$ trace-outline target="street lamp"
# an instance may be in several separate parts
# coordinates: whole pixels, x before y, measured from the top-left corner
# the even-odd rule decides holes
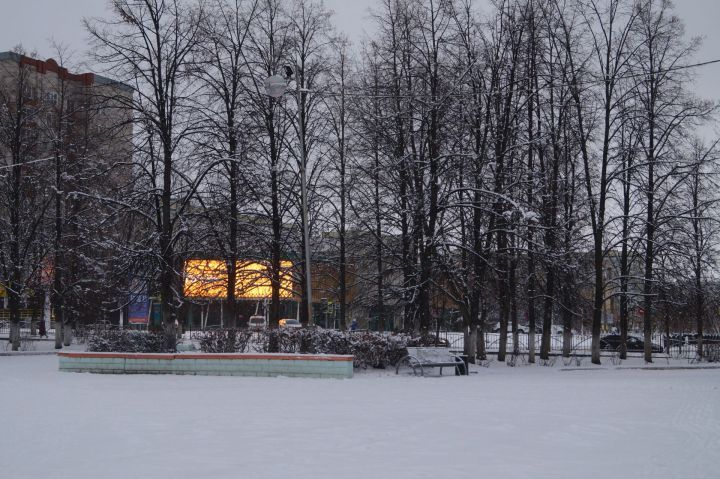
[[[299,166],[301,178],[301,213],[304,241],[304,254],[306,274],[306,306],[308,321],[308,325],[313,323],[312,311],[311,259],[310,254],[309,226],[307,192],[306,177],[306,160],[304,140],[304,121],[303,116],[300,111],[301,105],[301,90],[299,81],[296,80],[296,89],[295,93],[298,110],[298,119],[300,142],[300,164]],[[264,81],[265,93],[272,98],[279,98],[285,94],[287,90],[287,81],[292,75],[292,69],[285,66],[286,77],[279,75],[274,75],[268,78]]]

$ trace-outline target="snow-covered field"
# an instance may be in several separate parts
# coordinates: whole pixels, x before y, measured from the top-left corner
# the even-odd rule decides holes
[[[707,478],[720,477],[720,369],[676,370],[603,369],[565,371],[533,366],[510,368],[501,364],[475,369],[470,377],[398,377],[384,371],[363,371],[350,380],[271,378],[95,375],[58,372],[56,356],[0,356],[0,391],[2,395],[2,432],[0,436],[0,477],[11,479],[34,478],[110,479],[151,478],[480,478]]]

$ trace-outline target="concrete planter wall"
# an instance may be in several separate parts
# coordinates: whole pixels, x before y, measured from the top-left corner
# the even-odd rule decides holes
[[[353,374],[353,356],[345,355],[270,354],[163,354],[129,353],[62,352],[59,355],[59,370],[69,372],[83,372],[117,374],[163,374],[233,376],[275,376],[337,378],[351,378]]]

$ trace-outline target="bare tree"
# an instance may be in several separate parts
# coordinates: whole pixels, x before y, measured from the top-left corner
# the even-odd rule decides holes
[[[637,19],[635,31],[639,47],[635,50],[632,58],[639,76],[637,84],[638,107],[642,122],[643,133],[639,138],[644,164],[641,180],[645,198],[643,297],[643,328],[645,344],[644,358],[647,363],[652,361],[651,339],[653,330],[654,274],[655,255],[661,246],[658,242],[667,213],[666,206],[678,183],[678,175],[684,175],[684,166],[678,163],[678,156],[673,144],[697,119],[708,111],[708,106],[695,101],[684,87],[685,71],[675,68],[691,55],[697,46],[697,41],[686,44],[683,39],[683,28],[681,22],[672,12],[672,4],[667,0],[646,0],[636,5]]]
[[[584,176],[592,233],[594,276],[592,335],[592,363],[600,364],[600,338],[605,290],[604,268],[606,253],[606,213],[608,193],[612,177],[611,148],[618,126],[616,120],[619,100],[623,95],[622,80],[629,70],[629,37],[637,16],[634,10],[628,11],[625,3],[618,0],[598,2],[591,0],[587,5],[580,3],[576,6],[583,19],[582,29],[576,25],[573,17],[560,10],[559,2],[555,2],[562,28],[561,40],[569,63],[569,68],[564,81],[568,83],[575,104],[576,128],[583,162]],[[579,32],[583,32],[591,47],[587,54],[595,63],[586,60],[574,47]],[[599,132],[593,132],[590,120],[596,109],[602,117]],[[597,153],[593,151],[592,135],[602,137]],[[590,88],[594,84],[598,85],[597,89]]]
[[[716,180],[717,168],[717,141],[709,147],[704,147],[698,139],[690,145],[690,159],[691,169],[681,188],[680,196],[688,206],[686,212],[682,217],[689,228],[680,228],[688,237],[688,241],[682,243],[687,245],[689,264],[693,274],[692,302],[697,331],[697,353],[700,358],[704,357],[703,336],[706,330],[706,322],[708,307],[708,277],[714,269],[720,231],[718,219],[714,212],[720,199],[717,195],[718,185]]]
[[[349,275],[348,266],[348,230],[349,216],[348,199],[350,192],[350,188],[348,184],[350,164],[349,153],[351,125],[351,113],[348,107],[348,89],[350,81],[351,67],[348,42],[344,39],[337,39],[338,49],[335,59],[335,63],[330,72],[333,95],[326,100],[327,114],[329,116],[332,141],[329,161],[334,171],[331,175],[326,175],[325,181],[334,201],[330,202],[334,211],[330,214],[335,218],[334,225],[337,235],[338,250],[337,269],[337,294],[339,303],[339,329],[346,329],[347,320]]]
[[[292,45],[291,25],[281,2],[274,0],[263,0],[251,30],[245,55],[247,64],[251,66],[251,77],[247,90],[251,104],[251,128],[254,138],[249,145],[251,154],[241,170],[241,178],[248,186],[256,206],[257,224],[256,237],[270,251],[269,272],[271,283],[271,294],[269,312],[269,323],[271,328],[278,328],[281,310],[281,279],[283,250],[288,248],[288,232],[285,223],[293,201],[292,190],[295,176],[290,167],[286,149],[290,126],[289,114],[283,107],[286,98],[276,99],[265,95],[262,82],[266,78],[282,71],[283,67],[291,63]],[[269,225],[269,231],[264,227]]]
[[[145,0],[141,2],[126,0],[115,0],[112,4],[113,18],[109,20],[89,20],[84,23],[95,43],[94,57],[97,61],[113,72],[117,79],[135,87],[135,95],[119,99],[127,109],[133,112],[136,121],[146,133],[145,153],[149,156],[153,200],[156,206],[155,223],[157,239],[153,249],[159,272],[157,279],[163,324],[169,347],[174,349],[176,340],[176,310],[179,298],[179,258],[175,249],[178,239],[177,227],[182,215],[197,187],[198,181],[190,179],[179,168],[183,153],[183,144],[194,128],[189,108],[195,87],[188,79],[192,53],[199,43],[202,8],[187,5],[184,1]]]
[[[248,1],[236,0],[232,2],[219,0],[213,4],[213,8],[205,19],[203,31],[203,41],[200,46],[196,71],[205,93],[202,98],[206,106],[198,105],[197,109],[205,113],[206,125],[199,136],[204,149],[210,150],[215,158],[219,158],[225,185],[227,185],[228,197],[217,207],[227,215],[222,215],[220,227],[228,233],[214,231],[227,268],[226,300],[224,310],[223,324],[230,328],[236,327],[237,314],[236,289],[238,275],[240,207],[241,175],[239,163],[247,152],[248,139],[249,109],[246,89],[249,82],[249,69],[244,51],[258,7],[259,0]],[[219,187],[213,193],[220,197],[225,188]]]
[[[44,222],[52,202],[52,196],[45,193],[48,184],[44,184],[42,171],[48,159],[40,156],[47,151],[41,144],[42,136],[38,126],[44,113],[44,104],[39,87],[31,78],[32,65],[27,63],[22,48],[18,47],[11,55],[11,62],[6,63],[8,71],[2,71],[0,86],[0,156],[3,160],[0,164],[0,179],[4,185],[0,194],[0,263],[3,286],[7,293],[11,324],[10,339],[14,352],[20,348],[20,314],[21,302],[32,279],[40,275],[44,264],[45,250],[43,246]]]

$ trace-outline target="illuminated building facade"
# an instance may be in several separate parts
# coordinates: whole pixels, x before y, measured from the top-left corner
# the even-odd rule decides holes
[[[211,259],[190,259],[185,262],[183,286],[184,296],[191,299],[220,300],[226,299],[228,275],[226,261]],[[268,264],[245,260],[237,262],[237,277],[235,287],[235,297],[240,300],[244,299],[255,300],[270,299],[272,294],[271,272]],[[280,279],[280,298],[285,299],[295,298],[291,270],[294,264],[290,261],[282,261]]]

